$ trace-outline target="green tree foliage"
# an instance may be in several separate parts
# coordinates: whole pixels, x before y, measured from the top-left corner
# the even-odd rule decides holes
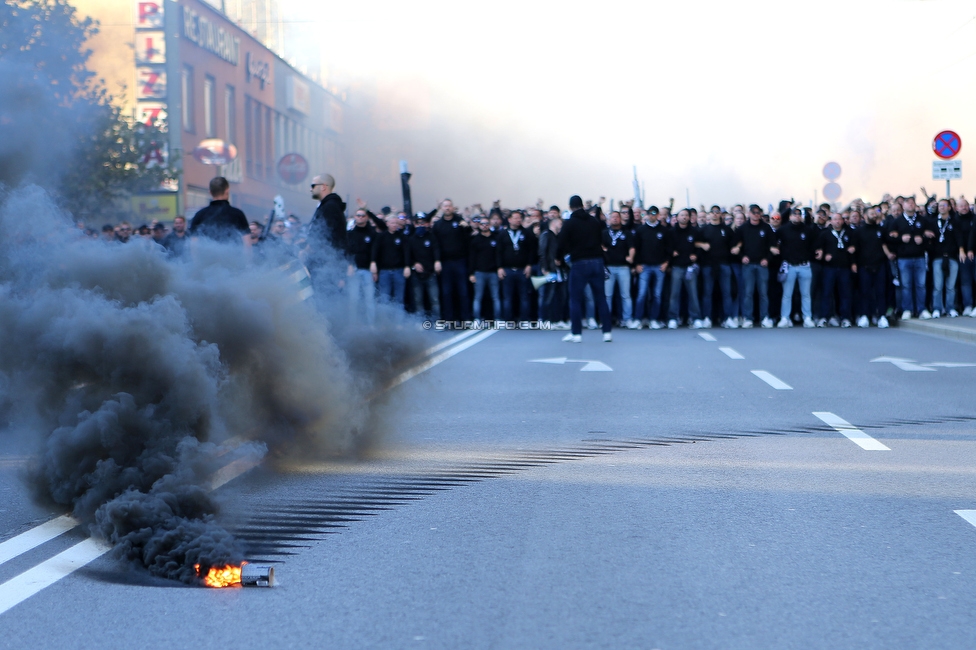
[[[146,154],[155,143],[166,142],[165,125],[148,126],[135,124],[121,112],[99,79],[86,66],[92,51],[85,44],[97,31],[97,23],[81,16],[64,0],[6,0],[0,7],[0,183],[12,186],[26,182],[38,183],[55,193],[77,218],[89,219],[96,215],[111,216],[118,201],[135,192],[158,189],[163,181],[174,177],[174,170],[147,164]]]

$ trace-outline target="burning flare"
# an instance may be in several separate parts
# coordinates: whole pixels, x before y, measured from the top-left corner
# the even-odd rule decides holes
[[[201,576],[205,585],[212,588],[237,587],[241,586],[241,577],[243,566],[247,563],[243,563],[239,566],[228,565],[221,567],[211,567],[205,576]],[[194,568],[200,576],[200,565],[195,563]]]

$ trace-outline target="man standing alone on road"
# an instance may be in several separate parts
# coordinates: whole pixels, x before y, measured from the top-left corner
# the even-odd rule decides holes
[[[569,282],[570,296],[571,333],[562,340],[575,343],[581,343],[584,290],[586,286],[590,286],[603,329],[603,341],[608,342],[612,341],[612,326],[604,288],[604,255],[601,243],[602,239],[602,225],[599,219],[584,211],[582,199],[577,195],[570,197],[569,206],[572,211],[571,217],[566,221],[559,235],[560,252],[570,256],[571,265]]]

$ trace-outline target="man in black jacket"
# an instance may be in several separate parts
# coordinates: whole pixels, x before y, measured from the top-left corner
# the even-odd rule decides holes
[[[853,264],[853,255],[856,251],[852,238],[851,232],[846,226],[842,215],[834,212],[831,216],[830,227],[820,233],[816,248],[815,256],[824,263],[823,275],[822,314],[830,313],[829,306],[835,300],[834,289],[836,285],[839,293],[839,313],[842,319],[839,323],[834,316],[829,321],[831,326],[851,327],[851,272]],[[816,325],[821,328],[828,323],[822,316]]]
[[[873,321],[880,328],[888,328],[888,322],[886,317],[885,294],[886,268],[889,260],[895,256],[887,249],[887,240],[883,228],[879,222],[880,214],[877,208],[872,207],[867,210],[864,223],[854,231],[853,236],[855,251],[855,269],[859,278],[861,303],[860,316],[857,323],[858,327],[865,328]]]
[[[526,321],[530,318],[530,302],[529,302],[531,267],[537,256],[537,241],[532,232],[522,228],[522,211],[515,210],[510,214],[508,226],[497,235],[499,258],[498,276],[502,283],[502,304],[503,320],[514,321],[513,302],[517,294],[519,299],[519,320]]]
[[[491,231],[490,222],[486,217],[476,221],[480,232],[473,237],[469,245],[470,258],[468,267],[471,271],[470,282],[475,285],[473,307],[473,316],[476,321],[481,320],[481,312],[484,290],[487,285],[492,302],[492,315],[494,319],[500,319],[502,312],[499,289],[499,247],[498,234]]]
[[[770,226],[762,220],[762,209],[753,203],[750,208],[748,221],[736,230],[736,237],[731,253],[742,255],[743,290],[742,305],[742,327],[750,329],[753,325],[754,304],[753,299],[754,293],[758,288],[759,296],[759,312],[762,328],[773,328],[773,323],[768,316],[768,292],[769,260],[773,254],[779,251],[775,249],[774,234]]]
[[[672,256],[670,235],[668,227],[660,222],[658,209],[652,205],[648,212],[646,222],[637,228],[635,235],[636,272],[639,276],[637,302],[635,309],[635,318],[640,322],[647,314],[650,329],[661,329],[662,325],[659,320],[664,284],[668,267]],[[650,308],[647,309],[648,292],[653,291]]]
[[[926,308],[926,282],[927,270],[925,258],[925,238],[932,235],[927,217],[917,211],[917,207],[913,197],[906,197],[903,207],[897,203],[891,205],[891,212],[894,219],[889,232],[889,243],[895,244],[901,288],[901,299],[902,319],[909,319],[915,314],[926,320],[932,316]]]
[[[682,286],[687,296],[688,311],[691,329],[698,329],[703,326],[699,306],[697,286],[697,272],[700,267],[696,264],[702,244],[707,251],[708,245],[704,243],[702,235],[690,222],[691,211],[683,208],[677,215],[677,224],[671,231],[673,246],[668,329],[676,329],[679,323]]]
[[[571,217],[566,221],[559,235],[560,254],[568,254],[572,265],[570,272],[570,310],[572,331],[562,340],[577,343],[581,342],[583,308],[585,287],[590,286],[602,326],[604,342],[612,341],[612,325],[604,289],[604,257],[601,243],[602,223],[584,210],[582,200],[577,194],[570,198],[569,206],[572,211]]]
[[[251,248],[250,226],[243,212],[229,204],[229,183],[224,177],[216,177],[210,181],[209,188],[212,199],[210,205],[198,211],[193,218],[188,230],[191,237],[191,242],[202,236],[217,241],[235,243],[242,242],[244,247],[249,252]]]
[[[708,216],[710,223],[704,225],[700,228],[704,241],[710,247],[700,253],[699,258],[703,280],[703,293],[701,299],[703,327],[708,328],[712,326],[711,317],[713,306],[714,283],[718,277],[722,299],[723,326],[727,327],[731,326],[732,315],[738,311],[734,310],[731,283],[732,272],[730,264],[730,251],[733,232],[731,228],[723,223],[721,211],[713,209]]]
[[[938,318],[942,315],[954,317],[959,315],[955,308],[956,284],[960,260],[966,260],[965,247],[959,240],[956,217],[948,200],[942,199],[938,204],[936,217],[932,221],[932,237],[929,244],[929,254],[932,261],[932,284],[933,288],[932,301],[932,318]],[[943,303],[943,287],[945,291],[945,299]]]
[[[360,300],[364,305],[367,324],[372,325],[375,321],[375,283],[370,268],[374,239],[376,234],[372,227],[368,216],[365,210],[360,209],[356,211],[354,218],[355,225],[348,233],[347,249],[350,258],[347,269],[347,279],[345,288],[350,300],[350,311],[354,319],[358,316]]]
[[[812,227],[805,225],[801,209],[795,208],[791,211],[789,222],[782,225],[776,232],[776,239],[783,261],[787,266],[786,274],[782,281],[783,291],[779,321],[777,327],[784,328],[793,327],[790,318],[795,285],[799,284],[803,322],[804,327],[811,328],[816,325],[812,317],[811,289],[813,276],[811,265],[817,234]]]
[[[541,233],[539,240],[539,266],[541,275],[552,277],[554,281],[550,281],[541,286],[542,298],[542,305],[540,319],[551,323],[553,329],[564,330],[570,327],[564,319],[566,300],[567,284],[565,280],[565,265],[558,253],[558,236],[561,230],[563,223],[557,208],[554,212],[551,208],[548,224],[548,229]]]
[[[314,260],[313,265],[317,266],[322,264],[325,258],[323,249],[324,245],[330,245],[343,257],[346,253],[347,227],[345,213],[346,206],[339,196],[334,193],[335,181],[331,175],[326,174],[313,177],[311,187],[311,197],[319,202],[309,227],[309,236],[311,251],[310,255]]]
[[[621,212],[615,211],[609,214],[609,228],[604,230],[602,234],[602,243],[606,258],[606,263],[610,276],[605,282],[605,293],[610,307],[615,285],[618,287],[621,296],[623,324],[629,329],[640,329],[640,321],[633,319],[631,291],[631,265],[634,261],[635,253],[634,235],[631,231],[623,228]]]
[[[440,313],[439,289],[435,270],[435,261],[440,259],[440,252],[438,243],[430,227],[430,216],[421,212],[416,215],[414,228],[407,239],[406,262],[411,271],[410,281],[413,293],[415,311],[423,314],[425,307],[425,294],[431,306],[428,318]]]
[[[461,320],[470,320],[470,310],[471,304],[468,297],[468,275],[467,268],[468,246],[471,235],[469,227],[454,210],[453,202],[448,198],[440,203],[438,211],[440,218],[433,226],[434,235],[438,242],[441,256],[435,263],[435,271],[439,273],[442,293],[442,320],[454,321],[460,313]],[[455,309],[455,290],[460,303],[460,311]]]
[[[400,220],[394,215],[390,214],[385,219],[386,230],[375,233],[371,254],[370,272],[377,283],[380,299],[401,307],[404,306],[406,282],[410,275],[410,269],[406,262],[406,236],[402,233]]]

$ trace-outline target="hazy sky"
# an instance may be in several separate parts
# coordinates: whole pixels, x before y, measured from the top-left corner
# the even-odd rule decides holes
[[[970,129],[976,106],[976,4],[948,0],[904,1],[653,2],[497,0],[486,4],[439,0],[368,0],[326,4],[310,0],[281,0],[285,16],[308,24],[322,48],[327,79],[342,83],[369,80],[401,110],[404,122],[385,126],[390,138],[425,129],[431,119],[452,118],[480,136],[472,141],[473,155],[493,162],[474,173],[483,177],[461,188],[437,187],[462,203],[502,198],[507,205],[531,203],[538,197],[563,203],[569,194],[630,198],[631,166],[636,164],[650,203],[662,203],[672,196],[682,205],[687,187],[693,203],[771,202],[789,195],[805,202],[823,188],[822,166],[833,159],[842,165],[843,200],[917,191],[920,184],[944,194],[946,183],[931,181],[931,139],[941,129],[955,129],[963,138],[964,180],[954,183],[953,193],[972,196],[976,173],[966,155],[976,149],[976,129]],[[430,147],[464,148],[465,142],[429,142]],[[492,138],[506,141],[503,157],[491,146]],[[528,160],[517,161],[521,141]]]

